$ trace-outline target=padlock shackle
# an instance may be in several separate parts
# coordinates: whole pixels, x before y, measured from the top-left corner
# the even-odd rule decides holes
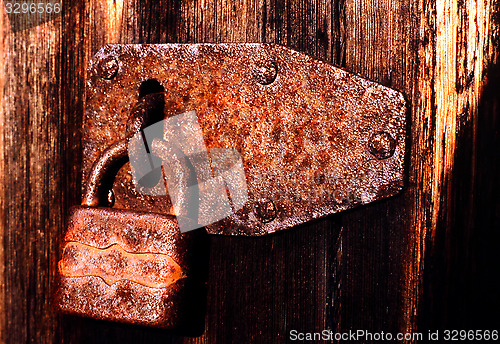
[[[103,152],[93,166],[87,183],[81,205],[94,207],[99,206],[107,206],[107,192],[104,188],[112,184],[112,180],[120,168],[129,160],[128,153],[128,141],[133,136],[148,125],[157,121],[163,119],[163,111],[165,103],[163,92],[147,94],[140,98],[132,109],[127,122],[126,131],[126,137],[114,143]]]
[[[128,138],[124,138],[116,142],[110,146],[101,154],[99,158],[93,166],[87,183],[81,205],[94,207],[99,206],[107,206],[107,194],[104,189],[108,183],[104,183],[105,180],[114,176],[119,168],[128,161]]]

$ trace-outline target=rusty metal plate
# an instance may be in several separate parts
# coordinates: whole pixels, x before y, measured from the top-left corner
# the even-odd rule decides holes
[[[138,100],[141,84],[148,79],[156,79],[165,90],[165,117],[195,109],[207,148],[233,148],[241,154],[246,178],[249,198],[243,207],[227,218],[206,227],[209,234],[260,235],[286,229],[305,222],[396,194],[403,187],[403,168],[406,132],[405,101],[401,93],[340,69],[322,61],[284,47],[271,44],[166,44],[162,45],[107,45],[90,62],[84,140],[84,181],[88,176],[91,166],[106,147],[125,136],[128,116]],[[144,195],[136,192],[128,163],[122,168],[114,182],[115,207],[169,214],[173,212],[169,197]]]

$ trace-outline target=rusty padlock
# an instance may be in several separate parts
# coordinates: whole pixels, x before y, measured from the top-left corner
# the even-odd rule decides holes
[[[195,328],[203,323],[206,276],[207,249],[204,231],[180,232],[175,216],[109,208],[105,200],[111,179],[127,159],[127,139],[122,139],[105,150],[94,165],[87,184],[82,204],[71,209],[63,244],[61,258],[58,264],[59,286],[55,302],[63,313],[171,329],[178,328]],[[140,118],[141,123],[129,131],[127,136],[143,127],[144,119]]]

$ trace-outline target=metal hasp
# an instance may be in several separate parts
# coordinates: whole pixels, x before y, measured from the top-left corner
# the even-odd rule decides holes
[[[109,45],[100,50],[90,63],[84,139],[84,160],[83,181],[87,178],[90,168],[104,148],[124,137],[127,119],[138,100],[139,90],[145,81],[153,79],[164,87],[165,117],[195,109],[207,148],[233,148],[241,154],[246,178],[249,198],[243,207],[227,218],[206,227],[210,234],[261,235],[278,231],[321,217],[394,195],[402,189],[406,133],[406,105],[401,93],[288,48],[271,44],[165,44],[161,45]],[[173,211],[169,197],[140,195],[135,188],[129,167],[127,163],[118,174],[113,187],[115,207],[169,214]]]

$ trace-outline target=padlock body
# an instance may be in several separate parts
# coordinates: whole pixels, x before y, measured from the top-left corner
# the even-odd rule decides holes
[[[59,280],[59,287],[55,296],[57,306],[66,313],[96,318],[172,329],[181,327],[194,314],[204,314],[204,304],[203,297],[206,281],[203,264],[207,257],[202,257],[208,249],[204,250],[204,234],[199,231],[181,233],[174,216],[105,208],[98,208],[77,206],[71,209],[58,266]]]

